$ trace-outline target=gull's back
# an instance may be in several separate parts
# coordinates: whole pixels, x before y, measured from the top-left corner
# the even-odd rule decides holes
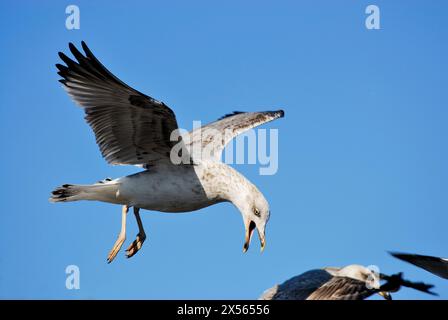
[[[305,300],[313,293],[334,277],[331,274],[322,269],[314,269],[316,270],[311,270],[290,279],[279,285],[277,285],[265,291],[260,298],[260,300]]]

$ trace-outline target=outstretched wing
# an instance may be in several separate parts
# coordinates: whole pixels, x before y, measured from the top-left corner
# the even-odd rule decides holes
[[[367,298],[379,290],[371,289],[367,288],[366,283],[358,280],[346,277],[341,277],[335,276],[318,289],[311,294],[306,300],[362,300]]]
[[[437,296],[438,294],[430,290],[434,287],[434,285],[421,282],[416,282],[403,279],[401,271],[400,273],[394,274],[390,276],[384,274],[380,274],[381,280],[387,281],[380,287],[379,291],[391,292],[395,292],[399,290],[402,286],[410,288],[433,295]]]
[[[84,108],[86,120],[94,132],[97,143],[103,156],[109,164],[144,165],[169,160],[171,149],[174,143],[170,141],[171,132],[178,128],[174,112],[166,105],[130,87],[116,77],[105,68],[92,53],[83,41],[82,46],[85,56],[70,42],[69,46],[70,50],[77,61],[73,61],[64,54],[59,52],[60,57],[66,65],[57,64],[58,74],[64,79],[58,80],[63,84],[65,89],[75,102]]]
[[[211,158],[216,160],[220,160],[222,151],[225,147],[233,138],[242,133],[263,124],[284,116],[284,110],[279,110],[277,111],[255,112],[237,112],[225,116],[215,121],[192,131],[185,137],[184,141],[189,148],[193,150],[197,149],[191,146],[195,145],[199,145],[202,159],[207,158]],[[193,157],[195,157],[194,151],[192,153]]]
[[[399,259],[415,265],[441,277],[448,280],[448,259],[439,258],[439,257],[420,255],[416,254],[396,253],[389,253],[395,257]]]

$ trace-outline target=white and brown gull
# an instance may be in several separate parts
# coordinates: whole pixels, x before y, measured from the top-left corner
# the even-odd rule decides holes
[[[326,267],[322,269],[317,269],[311,270],[290,279],[279,285],[276,285],[265,291],[259,299],[264,300],[363,300],[375,294],[379,294],[386,299],[391,299],[390,293],[396,292],[402,287],[406,287],[430,294],[437,295],[430,290],[433,286],[422,282],[414,282],[403,279],[401,272],[393,275],[387,275],[379,273],[372,269],[359,265],[352,264],[342,268],[336,267]]]
[[[62,85],[75,102],[84,109],[86,120],[94,132],[97,143],[103,156],[108,163],[116,165],[135,165],[145,168],[143,172],[115,179],[107,179],[97,183],[87,185],[65,184],[52,191],[51,202],[63,202],[85,200],[99,201],[122,205],[122,224],[120,234],[107,259],[110,263],[119,251],[126,237],[126,218],[129,208],[133,207],[139,230],[136,240],[127,249],[127,257],[131,257],[141,248],[146,236],[139,213],[140,209],[177,213],[197,210],[221,202],[232,202],[241,213],[245,228],[245,239],[243,251],[248,249],[253,231],[257,229],[261,244],[261,249],[265,248],[265,228],[270,216],[269,204],[257,187],[231,167],[221,162],[222,151],[228,142],[241,133],[265,123],[284,116],[283,110],[262,112],[241,112],[233,113],[181,136],[176,142],[172,135],[179,130],[174,112],[167,105],[148,96],[132,88],[120,80],[107,70],[92,53],[84,42],[82,42],[83,54],[70,42],[69,47],[76,61],[69,58],[60,51],[59,55],[66,65],[57,64]]]

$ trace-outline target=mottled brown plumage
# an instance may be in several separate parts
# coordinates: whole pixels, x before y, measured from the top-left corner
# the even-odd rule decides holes
[[[327,268],[311,270],[290,279],[265,291],[260,298],[263,300],[363,300],[377,293],[381,295],[387,299],[391,299],[390,293],[398,291],[402,287],[412,288],[419,291],[435,295],[430,289],[434,286],[419,282],[414,282],[403,279],[401,274],[389,276],[377,273],[373,270],[359,265],[350,265],[342,268],[327,267]],[[386,282],[381,285],[381,281]]]

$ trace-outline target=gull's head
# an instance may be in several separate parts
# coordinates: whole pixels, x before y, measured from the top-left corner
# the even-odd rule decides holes
[[[226,200],[230,202],[238,208],[241,214],[245,228],[245,239],[243,249],[243,253],[248,250],[254,231],[257,230],[261,245],[261,251],[263,251],[266,245],[265,234],[266,225],[270,217],[270,212],[269,205],[262,193],[258,190],[256,186],[251,183],[241,175],[230,167],[226,166],[225,168],[231,172],[227,175],[231,177],[231,187],[226,187],[221,196]]]
[[[341,268],[325,268],[328,272],[334,276],[345,277],[351,278],[359,281],[364,282],[369,289],[380,289],[380,275],[376,270],[359,265],[354,264]]]
[[[240,208],[242,215],[245,227],[245,240],[243,248],[243,252],[246,252],[248,250],[251,240],[253,234],[256,228],[260,241],[261,247],[261,251],[263,251],[265,247],[266,242],[265,237],[265,231],[266,225],[270,217],[270,213],[269,204],[261,193],[257,190],[252,196],[247,199],[244,204],[242,208]]]

